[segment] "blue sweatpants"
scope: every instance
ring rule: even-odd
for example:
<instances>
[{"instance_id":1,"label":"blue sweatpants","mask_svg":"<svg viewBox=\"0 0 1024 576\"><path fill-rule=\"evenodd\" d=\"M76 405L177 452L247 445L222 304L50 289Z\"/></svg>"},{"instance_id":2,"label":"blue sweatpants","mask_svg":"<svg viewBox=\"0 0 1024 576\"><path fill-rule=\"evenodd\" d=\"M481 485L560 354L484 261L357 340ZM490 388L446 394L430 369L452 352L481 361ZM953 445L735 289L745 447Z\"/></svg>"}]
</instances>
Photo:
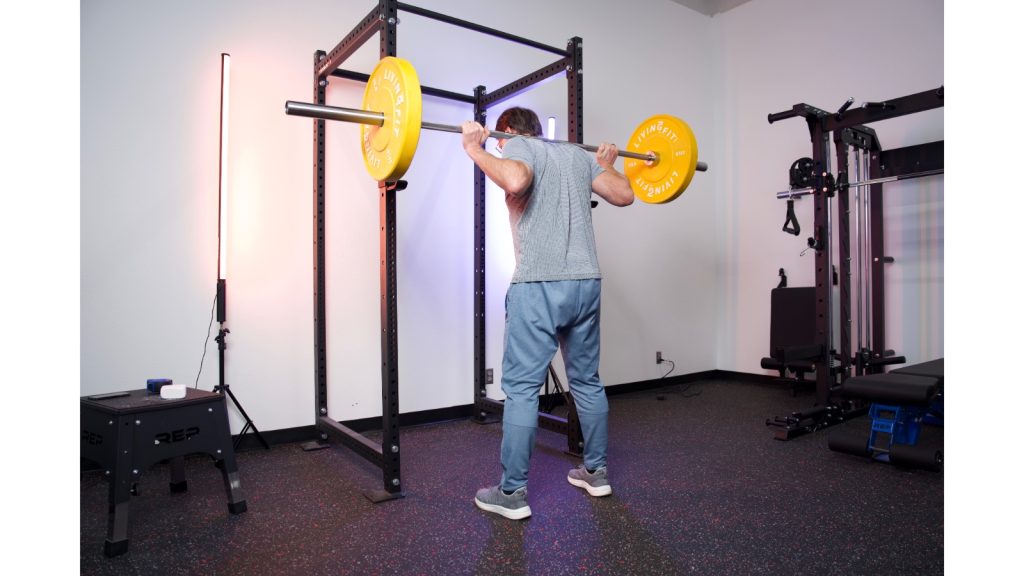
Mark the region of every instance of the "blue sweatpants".
<instances>
[{"instance_id":1,"label":"blue sweatpants","mask_svg":"<svg viewBox=\"0 0 1024 576\"><path fill-rule=\"evenodd\" d=\"M600 348L600 279L515 283L510 285L506 298L506 316L502 387L505 394L501 456L503 471L501 488L509 493L525 485L538 422L539 394L547 375L548 367L560 344L571 393L575 401L584 439L584 465L592 470L605 466L608 437L608 404L603 384L598 375Z\"/></svg>"}]
</instances>

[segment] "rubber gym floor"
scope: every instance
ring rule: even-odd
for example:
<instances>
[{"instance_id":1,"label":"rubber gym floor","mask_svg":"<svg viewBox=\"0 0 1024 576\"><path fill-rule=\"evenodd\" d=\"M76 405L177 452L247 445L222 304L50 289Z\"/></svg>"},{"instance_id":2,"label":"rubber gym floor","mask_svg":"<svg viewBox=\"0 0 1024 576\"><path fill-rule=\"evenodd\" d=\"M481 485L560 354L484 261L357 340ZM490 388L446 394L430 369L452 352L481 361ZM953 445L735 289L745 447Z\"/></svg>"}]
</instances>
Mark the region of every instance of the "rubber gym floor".
<instances>
[{"instance_id":1,"label":"rubber gym floor","mask_svg":"<svg viewBox=\"0 0 1024 576\"><path fill-rule=\"evenodd\" d=\"M774 384L727 380L706 380L611 396L609 466L613 496L595 499L566 482L566 474L579 460L565 453L566 437L538 430L528 488L533 517L516 522L477 510L472 501L476 490L499 480L500 424L480 425L464 419L401 429L404 498L373 505L362 492L381 488L381 471L342 445L306 453L298 443L241 449L237 456L248 512L229 515L221 474L207 455L186 458L187 493L170 494L168 465L159 464L144 472L129 511L129 552L114 558L104 557L108 487L101 470L83 469L80 484L80 574L329 575L756 574L823 575L944 573L943 473L906 469L828 450L826 429L786 441L776 440L764 420L811 408L813 395L791 395L789 389ZM942 429L927 429L922 442L942 442ZM866 415L841 426L867 427Z\"/></svg>"}]
</instances>

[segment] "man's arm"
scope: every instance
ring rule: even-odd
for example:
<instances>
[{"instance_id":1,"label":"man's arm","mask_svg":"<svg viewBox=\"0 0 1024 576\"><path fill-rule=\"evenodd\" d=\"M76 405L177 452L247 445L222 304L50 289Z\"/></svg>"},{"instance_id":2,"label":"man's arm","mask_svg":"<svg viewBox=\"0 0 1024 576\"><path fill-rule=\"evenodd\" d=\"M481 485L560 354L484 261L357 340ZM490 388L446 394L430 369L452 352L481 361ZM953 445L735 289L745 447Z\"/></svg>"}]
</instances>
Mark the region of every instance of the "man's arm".
<instances>
[{"instance_id":1,"label":"man's arm","mask_svg":"<svg viewBox=\"0 0 1024 576\"><path fill-rule=\"evenodd\" d=\"M628 178L613 167L618 155L618 149L614 144L601 143L596 154L597 163L605 170L592 182L592 187L595 193L611 204L617 206L627 206L633 203L634 194L629 184Z\"/></svg>"},{"instance_id":2,"label":"man's arm","mask_svg":"<svg viewBox=\"0 0 1024 576\"><path fill-rule=\"evenodd\" d=\"M508 193L514 196L518 196L527 190L532 182L533 176L532 169L524 163L516 160L497 158L486 151L483 146L489 134L488 130L476 122L465 122L462 126L462 140L464 149L467 154L488 178Z\"/></svg>"}]
</instances>

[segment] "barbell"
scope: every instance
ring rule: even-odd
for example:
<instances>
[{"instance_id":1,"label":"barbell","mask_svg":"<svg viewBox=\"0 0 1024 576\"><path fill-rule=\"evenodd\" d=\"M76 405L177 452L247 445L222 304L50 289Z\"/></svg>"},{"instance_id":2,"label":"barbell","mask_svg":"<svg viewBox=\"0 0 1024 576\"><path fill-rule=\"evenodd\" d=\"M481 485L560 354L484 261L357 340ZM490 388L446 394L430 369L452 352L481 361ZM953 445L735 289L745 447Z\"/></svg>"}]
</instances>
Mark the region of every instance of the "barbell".
<instances>
[{"instance_id":1,"label":"barbell","mask_svg":"<svg viewBox=\"0 0 1024 576\"><path fill-rule=\"evenodd\" d=\"M377 181L394 181L400 179L409 167L417 147L421 129L458 133L463 132L459 126L422 121L422 95L417 73L409 61L395 57L385 57L378 62L367 81L361 110L291 101L285 103L285 114L361 124L362 154L368 173ZM707 165L697 160L697 141L688 124L681 119L668 115L656 115L647 119L635 129L625 149L617 153L624 158L624 172L636 197L646 203L663 204L675 199L688 187L696 171L707 171ZM592 145L491 131L489 137L498 138L527 137L553 143L571 144L592 152L599 148Z\"/></svg>"}]
</instances>

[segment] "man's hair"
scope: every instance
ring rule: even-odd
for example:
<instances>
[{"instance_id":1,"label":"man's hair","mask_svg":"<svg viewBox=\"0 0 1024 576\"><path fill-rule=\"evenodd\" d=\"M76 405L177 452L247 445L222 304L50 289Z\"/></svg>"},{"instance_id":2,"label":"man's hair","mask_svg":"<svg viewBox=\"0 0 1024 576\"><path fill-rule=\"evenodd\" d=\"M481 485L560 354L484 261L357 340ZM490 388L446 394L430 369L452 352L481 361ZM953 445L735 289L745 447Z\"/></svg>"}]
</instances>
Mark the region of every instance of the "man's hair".
<instances>
[{"instance_id":1,"label":"man's hair","mask_svg":"<svg viewBox=\"0 0 1024 576\"><path fill-rule=\"evenodd\" d=\"M496 131L505 132L510 128L523 135L543 137L543 130L539 119L535 112L529 109L518 107L514 107L506 110L500 115L496 123Z\"/></svg>"}]
</instances>

